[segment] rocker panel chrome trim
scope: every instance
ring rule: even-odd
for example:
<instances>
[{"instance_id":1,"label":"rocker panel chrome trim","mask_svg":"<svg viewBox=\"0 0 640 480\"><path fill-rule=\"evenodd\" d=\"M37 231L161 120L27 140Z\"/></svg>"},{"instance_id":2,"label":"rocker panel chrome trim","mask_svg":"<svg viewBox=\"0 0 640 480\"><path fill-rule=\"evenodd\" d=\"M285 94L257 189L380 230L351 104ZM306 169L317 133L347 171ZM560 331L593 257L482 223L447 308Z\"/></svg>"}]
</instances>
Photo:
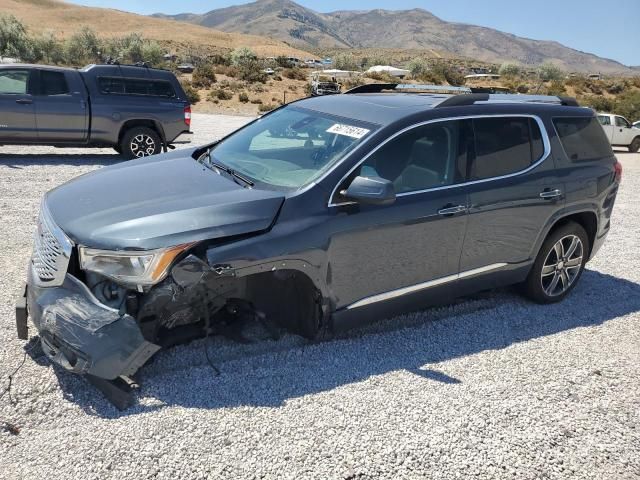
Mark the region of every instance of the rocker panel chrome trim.
<instances>
[{"instance_id":1,"label":"rocker panel chrome trim","mask_svg":"<svg viewBox=\"0 0 640 480\"><path fill-rule=\"evenodd\" d=\"M456 274L443 277L417 284L364 298L344 308L349 310L379 302L384 301L411 293L448 283L461 279L504 268L509 264L506 263L495 263Z\"/></svg>"}]
</instances>

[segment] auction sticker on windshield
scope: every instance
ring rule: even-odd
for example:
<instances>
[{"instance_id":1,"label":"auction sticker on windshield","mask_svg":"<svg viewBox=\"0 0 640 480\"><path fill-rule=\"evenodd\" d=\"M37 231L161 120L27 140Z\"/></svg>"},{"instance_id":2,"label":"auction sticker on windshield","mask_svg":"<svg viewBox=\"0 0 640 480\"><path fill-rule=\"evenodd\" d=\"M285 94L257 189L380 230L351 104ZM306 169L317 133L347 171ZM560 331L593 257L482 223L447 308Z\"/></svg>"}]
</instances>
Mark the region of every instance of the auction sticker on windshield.
<instances>
[{"instance_id":1,"label":"auction sticker on windshield","mask_svg":"<svg viewBox=\"0 0 640 480\"><path fill-rule=\"evenodd\" d=\"M328 133L332 133L351 137L359 139L365 136L371 130L367 129L344 124L335 124L325 131Z\"/></svg>"}]
</instances>

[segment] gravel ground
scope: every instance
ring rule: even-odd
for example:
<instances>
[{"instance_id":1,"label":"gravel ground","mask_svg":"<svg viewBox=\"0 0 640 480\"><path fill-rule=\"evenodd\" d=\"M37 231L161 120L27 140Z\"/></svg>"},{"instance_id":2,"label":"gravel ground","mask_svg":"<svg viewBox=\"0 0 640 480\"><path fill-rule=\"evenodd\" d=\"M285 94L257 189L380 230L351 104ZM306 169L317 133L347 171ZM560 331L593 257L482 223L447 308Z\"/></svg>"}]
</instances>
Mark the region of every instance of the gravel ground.
<instances>
[{"instance_id":1,"label":"gravel ground","mask_svg":"<svg viewBox=\"0 0 640 480\"><path fill-rule=\"evenodd\" d=\"M282 478L286 479L443 478L545 478L640 479L640 223L636 196L640 189L640 155L619 154L625 170L609 238L572 295L560 305L536 306L505 290L385 322L336 340L311 346L292 336L242 347L223 340L209 341L209 352L222 373L215 376L204 355L205 340L163 352L140 372L138 403L126 412L118 412L84 381L51 365L46 359L29 357L14 379L11 396L0 399L0 479L47 478L110 479ZM109 150L62 150L51 148L4 148L0 150L0 324L0 389L6 385L6 376L22 361L25 344L15 338L13 301L25 273L40 196L47 190L75 176L120 160ZM248 118L194 114L195 142L200 143L243 124ZM1 422L9 422L21 431L10 433Z\"/></svg>"}]
</instances>

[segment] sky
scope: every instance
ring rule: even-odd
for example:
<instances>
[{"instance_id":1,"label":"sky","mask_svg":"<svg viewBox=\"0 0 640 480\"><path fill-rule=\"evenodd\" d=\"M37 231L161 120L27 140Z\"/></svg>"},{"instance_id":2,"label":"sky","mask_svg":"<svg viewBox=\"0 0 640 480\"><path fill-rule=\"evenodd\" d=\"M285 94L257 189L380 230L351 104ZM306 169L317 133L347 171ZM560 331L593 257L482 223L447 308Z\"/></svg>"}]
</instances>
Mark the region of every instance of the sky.
<instances>
[{"instance_id":1,"label":"sky","mask_svg":"<svg viewBox=\"0 0 640 480\"><path fill-rule=\"evenodd\" d=\"M445 20L489 27L520 36L542 40L553 40L576 49L619 61L627 65L640 66L640 0L539 0L524 2L517 0L484 0L480 3L467 0L369 0L365 2L353 0L298 0L299 4L320 12L328 12L338 10L358 10L379 8L400 10L401 9L422 8ZM185 13L202 13L215 9L248 2L240 0L72 0L72 3L112 8L144 14L161 12L166 14Z\"/></svg>"}]
</instances>

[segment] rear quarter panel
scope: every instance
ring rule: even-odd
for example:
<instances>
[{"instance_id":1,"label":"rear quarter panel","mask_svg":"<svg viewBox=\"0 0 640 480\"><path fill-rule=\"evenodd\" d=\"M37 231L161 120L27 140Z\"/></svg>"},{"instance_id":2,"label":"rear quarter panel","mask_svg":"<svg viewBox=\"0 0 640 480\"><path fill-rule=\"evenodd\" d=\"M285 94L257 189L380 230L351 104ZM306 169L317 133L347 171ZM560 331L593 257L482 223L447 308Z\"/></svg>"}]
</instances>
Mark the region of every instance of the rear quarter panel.
<instances>
[{"instance_id":1,"label":"rear quarter panel","mask_svg":"<svg viewBox=\"0 0 640 480\"><path fill-rule=\"evenodd\" d=\"M597 229L594 244L592 246L591 257L596 253L610 229L610 220L619 184L615 180L615 173L614 166L616 158L613 152L607 157L592 161L572 162L566 154L551 119L548 128L554 159L559 179L564 183L565 201L564 208L557 211L547 223L544 234L539 241L540 246L548 232L559 219L576 213L591 212L597 217Z\"/></svg>"}]
</instances>

